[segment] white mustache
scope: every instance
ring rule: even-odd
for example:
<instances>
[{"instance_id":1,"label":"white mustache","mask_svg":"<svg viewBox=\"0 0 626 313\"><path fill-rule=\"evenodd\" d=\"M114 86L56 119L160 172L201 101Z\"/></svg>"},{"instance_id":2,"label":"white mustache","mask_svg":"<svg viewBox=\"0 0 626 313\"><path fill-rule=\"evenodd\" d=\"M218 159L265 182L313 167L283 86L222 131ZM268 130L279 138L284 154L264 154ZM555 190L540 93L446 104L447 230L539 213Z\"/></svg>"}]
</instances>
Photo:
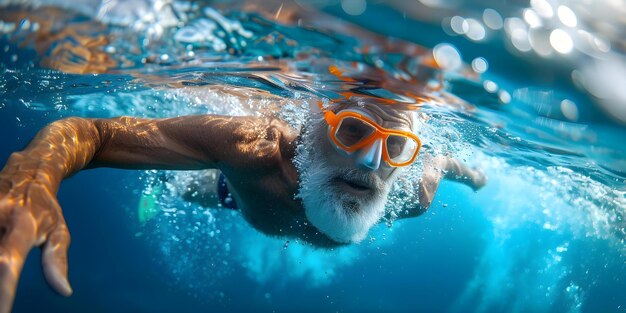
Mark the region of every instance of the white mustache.
<instances>
[{"instance_id":1,"label":"white mustache","mask_svg":"<svg viewBox=\"0 0 626 313\"><path fill-rule=\"evenodd\" d=\"M365 170L352 168L350 169L335 169L336 175L330 178L329 182L334 179L339 178L348 181L355 182L361 185L367 186L372 189L376 191L380 191L385 189L385 183L376 175L372 173Z\"/></svg>"}]
</instances>

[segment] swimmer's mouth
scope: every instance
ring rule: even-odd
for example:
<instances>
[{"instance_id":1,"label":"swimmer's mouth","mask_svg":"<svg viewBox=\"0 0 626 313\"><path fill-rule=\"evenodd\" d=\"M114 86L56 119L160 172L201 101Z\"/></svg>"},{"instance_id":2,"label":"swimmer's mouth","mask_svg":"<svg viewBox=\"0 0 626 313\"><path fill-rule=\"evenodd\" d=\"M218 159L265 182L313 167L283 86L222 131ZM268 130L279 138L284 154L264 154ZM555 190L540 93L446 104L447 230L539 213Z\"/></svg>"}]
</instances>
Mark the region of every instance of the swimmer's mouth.
<instances>
[{"instance_id":1,"label":"swimmer's mouth","mask_svg":"<svg viewBox=\"0 0 626 313\"><path fill-rule=\"evenodd\" d=\"M337 177L331 180L331 182L337 185L341 188L350 192L368 192L372 190L373 188L372 186L364 182L352 180L345 179L343 178Z\"/></svg>"}]
</instances>

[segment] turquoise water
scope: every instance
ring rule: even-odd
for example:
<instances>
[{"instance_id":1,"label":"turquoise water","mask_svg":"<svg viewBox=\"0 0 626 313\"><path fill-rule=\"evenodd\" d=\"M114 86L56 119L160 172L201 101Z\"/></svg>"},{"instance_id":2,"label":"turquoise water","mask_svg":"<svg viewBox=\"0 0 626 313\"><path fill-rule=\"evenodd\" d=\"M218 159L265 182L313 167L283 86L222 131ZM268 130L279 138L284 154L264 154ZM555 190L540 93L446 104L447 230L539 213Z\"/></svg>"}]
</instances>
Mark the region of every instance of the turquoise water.
<instances>
[{"instance_id":1,"label":"turquoise water","mask_svg":"<svg viewBox=\"0 0 626 313\"><path fill-rule=\"evenodd\" d=\"M269 238L249 227L236 212L207 209L180 199L189 183L198 180L198 173L169 171L129 171L100 169L83 172L65 181L58 196L71 231L70 280L76 294L67 299L55 295L45 284L39 268L39 251L30 254L17 293L15 312L249 312L383 312L621 312L626 310L626 237L624 216L626 212L626 135L620 90L624 71L623 39L604 24L623 27L610 13L600 20L578 2L562 3L578 14L576 27L555 1L488 8L483 4L424 1L412 5L361 1L315 2L317 9L293 9L294 3L235 4L189 2L77 2L70 6L50 1L52 8L3 6L1 13L0 129L3 133L2 160L23 147L44 124L66 116L103 117L117 116L166 117L190 114L277 115L299 128L310 106L356 94L369 101L420 101L424 124L419 133L428 152L452 155L484 170L490 181L479 193L454 183L444 181L430 210L417 219L382 222L361 245L322 251L292 240ZM139 221L137 206L147 196L155 201L158 214L147 222ZM610 1L604 4L618 14L624 8ZM405 198L394 193L388 209ZM555 29L563 29L573 43L570 51L567 40ZM419 161L409 175L419 174ZM546 2L554 16L547 17Z\"/></svg>"}]
</instances>

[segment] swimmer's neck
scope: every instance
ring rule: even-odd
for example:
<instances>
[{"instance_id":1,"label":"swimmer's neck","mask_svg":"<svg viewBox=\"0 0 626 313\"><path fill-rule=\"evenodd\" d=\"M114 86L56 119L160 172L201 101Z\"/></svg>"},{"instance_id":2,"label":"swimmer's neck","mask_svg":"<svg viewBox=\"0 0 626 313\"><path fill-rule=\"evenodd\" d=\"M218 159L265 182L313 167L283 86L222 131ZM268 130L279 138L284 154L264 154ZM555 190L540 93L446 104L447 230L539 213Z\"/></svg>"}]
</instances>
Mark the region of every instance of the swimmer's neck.
<instances>
[{"instance_id":1,"label":"swimmer's neck","mask_svg":"<svg viewBox=\"0 0 626 313\"><path fill-rule=\"evenodd\" d=\"M289 241L301 242L308 243L316 247L323 248L333 248L345 245L346 244L337 242L317 230L308 220L301 200L295 198L295 192L290 198L290 202L283 205L277 205L280 201L265 199L258 193L254 193L254 197L240 197L241 192L237 191L237 183L233 184L228 184L233 197L242 215L251 226L265 234L270 236L282 238ZM272 203L276 205L266 205Z\"/></svg>"}]
</instances>

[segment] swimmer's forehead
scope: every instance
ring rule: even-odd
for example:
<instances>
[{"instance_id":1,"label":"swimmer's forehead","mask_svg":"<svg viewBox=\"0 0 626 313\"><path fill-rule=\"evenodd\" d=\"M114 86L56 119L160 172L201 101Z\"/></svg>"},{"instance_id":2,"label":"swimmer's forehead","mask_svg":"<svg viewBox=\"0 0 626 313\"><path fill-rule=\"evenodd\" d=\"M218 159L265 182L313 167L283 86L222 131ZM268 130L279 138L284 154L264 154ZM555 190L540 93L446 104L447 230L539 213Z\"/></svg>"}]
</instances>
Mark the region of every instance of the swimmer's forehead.
<instances>
[{"instance_id":1,"label":"swimmer's forehead","mask_svg":"<svg viewBox=\"0 0 626 313\"><path fill-rule=\"evenodd\" d=\"M350 104L341 107L336 111L349 110L358 111L363 113L384 127L391 128L401 128L412 129L413 123L413 116L415 112L409 110L394 108L393 105L386 105L370 104L364 105L354 104Z\"/></svg>"}]
</instances>

